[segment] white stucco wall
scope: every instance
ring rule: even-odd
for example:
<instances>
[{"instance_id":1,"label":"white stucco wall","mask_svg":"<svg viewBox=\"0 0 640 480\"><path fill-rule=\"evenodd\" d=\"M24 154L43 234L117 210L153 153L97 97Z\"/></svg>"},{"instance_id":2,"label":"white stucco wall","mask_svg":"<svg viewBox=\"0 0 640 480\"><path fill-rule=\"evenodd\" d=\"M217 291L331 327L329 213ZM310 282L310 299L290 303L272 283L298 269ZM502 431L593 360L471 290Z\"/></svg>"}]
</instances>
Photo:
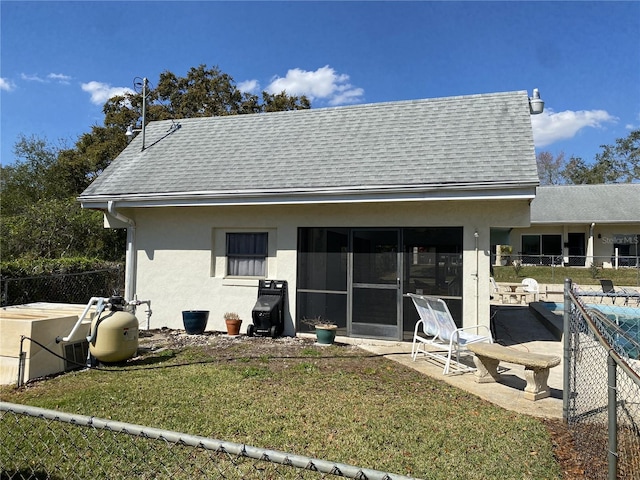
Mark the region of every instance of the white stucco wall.
<instances>
[{"instance_id":1,"label":"white stucco wall","mask_svg":"<svg viewBox=\"0 0 640 480\"><path fill-rule=\"evenodd\" d=\"M122 213L136 221L137 268L136 293L139 300L151 300L153 313L150 328L183 328L181 311L200 309L211 311L207 330L226 331L222 316L225 311L236 311L244 319L242 333L251 321L251 311L256 301L258 280L254 279L225 278L225 232L230 231L267 231L269 235L268 279L288 280L288 304L285 335L294 335L294 323L291 316L295 314L297 228L302 227L413 227L464 226L463 325L489 324L489 233L491 227L527 226L529 222L529 204L527 200L471 200L467 201L434 201L416 202L304 205L189 207L121 209ZM475 231L478 232L476 253Z\"/></svg>"},{"instance_id":2,"label":"white stucco wall","mask_svg":"<svg viewBox=\"0 0 640 480\"><path fill-rule=\"evenodd\" d=\"M534 224L527 228L514 228L510 234L510 240L514 253L521 252L522 235L548 235L553 234L562 236L562 243L568 242L568 233L580 233L585 235L585 254L587 258L584 267L589 267L592 261L596 266L607 268L614 268L613 261L615 237L622 235L630 236L635 235L640 235L640 222L636 224L614 224L604 223L586 224L552 225ZM563 255L566 262L568 258L568 248L563 247Z\"/></svg>"}]
</instances>

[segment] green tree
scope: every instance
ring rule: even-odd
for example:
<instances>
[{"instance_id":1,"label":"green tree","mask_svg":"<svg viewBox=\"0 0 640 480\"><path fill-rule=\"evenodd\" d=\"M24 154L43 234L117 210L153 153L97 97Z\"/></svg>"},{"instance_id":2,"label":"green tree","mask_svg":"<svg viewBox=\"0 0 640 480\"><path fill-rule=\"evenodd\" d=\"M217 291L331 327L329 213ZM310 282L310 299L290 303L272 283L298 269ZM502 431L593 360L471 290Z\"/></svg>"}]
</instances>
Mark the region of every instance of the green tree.
<instances>
[{"instance_id":1,"label":"green tree","mask_svg":"<svg viewBox=\"0 0 640 480\"><path fill-rule=\"evenodd\" d=\"M204 64L189 70L186 77L179 77L168 71L162 72L156 91L152 94L159 100L164 102L172 118L187 118L209 116L219 116L243 113L254 113L257 103L251 95L243 94L235 85L230 75L221 72L216 66L208 70Z\"/></svg>"},{"instance_id":2,"label":"green tree","mask_svg":"<svg viewBox=\"0 0 640 480\"><path fill-rule=\"evenodd\" d=\"M567 183L574 184L598 183L591 181L591 169L581 158L572 156L566 165L562 172L562 176L566 179Z\"/></svg>"},{"instance_id":3,"label":"green tree","mask_svg":"<svg viewBox=\"0 0 640 480\"><path fill-rule=\"evenodd\" d=\"M0 225L0 244L3 260L12 260L20 258L57 258L73 256L95 256L107 260L121 260L124 256L124 230L103 229L102 213L81 209L76 198L117 156L126 146L126 130L129 125L141 125L143 103L142 92L110 98L103 107L104 124L92 126L91 131L80 136L72 149L65 145L53 146L45 139L21 136L14 147L17 160L14 165L1 168L0 193L2 197L2 221ZM288 96L285 91L278 94L262 93L262 97L238 90L232 77L220 71L218 67L208 68L204 65L190 69L185 77L179 77L167 70L161 74L157 88L149 88L147 92L145 121L224 115L243 114L311 108L307 97Z\"/></svg>"},{"instance_id":4,"label":"green tree","mask_svg":"<svg viewBox=\"0 0 640 480\"><path fill-rule=\"evenodd\" d=\"M602 152L597 154L593 164L589 165L578 157L572 157L563 170L562 175L568 183L581 184L622 183L640 180L640 129L629 132L628 137L617 139L614 145L601 145Z\"/></svg>"},{"instance_id":5,"label":"green tree","mask_svg":"<svg viewBox=\"0 0 640 480\"><path fill-rule=\"evenodd\" d=\"M616 139L615 145L602 145L603 152L596 155L596 163L594 167L613 182L631 182L640 180L640 128L630 132L627 137Z\"/></svg>"},{"instance_id":6,"label":"green tree","mask_svg":"<svg viewBox=\"0 0 640 480\"><path fill-rule=\"evenodd\" d=\"M50 144L46 139L33 136L29 137L21 135L14 146L14 154L17 160L14 164L1 167L0 188L2 196L2 215L19 214L25 206L31 205L47 198L59 198L65 194L64 189L57 180L55 175L58 154L61 148Z\"/></svg>"},{"instance_id":7,"label":"green tree","mask_svg":"<svg viewBox=\"0 0 640 480\"><path fill-rule=\"evenodd\" d=\"M73 149L67 149L60 151L58 158L58 169L60 173L60 180L68 191L77 197L98 176L125 147L127 143L125 133L126 127L111 125L107 126L93 126L90 132L80 136Z\"/></svg>"},{"instance_id":8,"label":"green tree","mask_svg":"<svg viewBox=\"0 0 640 480\"><path fill-rule=\"evenodd\" d=\"M157 88L148 87L146 108L146 121L186 118L232 115L303 109L311 108L310 102L306 96L291 96L283 92L276 94L262 92L262 96L240 91L231 76L220 71L218 67L207 68L205 64L190 69L185 77L180 77L169 71L161 73ZM138 125L142 119L142 92L114 97L107 101L103 110L105 114L105 127L117 127L123 129L132 124Z\"/></svg>"},{"instance_id":9,"label":"green tree","mask_svg":"<svg viewBox=\"0 0 640 480\"><path fill-rule=\"evenodd\" d=\"M102 216L100 212L82 209L73 198L61 199L43 199L37 203L27 205L19 215L3 215L0 243L2 250L2 261L21 259L49 259L82 256L100 258L106 260L122 260L123 232L104 229L102 223Z\"/></svg>"},{"instance_id":10,"label":"green tree","mask_svg":"<svg viewBox=\"0 0 640 480\"><path fill-rule=\"evenodd\" d=\"M262 93L263 101L262 107L264 112L286 111L291 110L306 109L310 108L311 104L307 97L303 96L302 97L290 96L284 91L278 94L270 94L266 92Z\"/></svg>"},{"instance_id":11,"label":"green tree","mask_svg":"<svg viewBox=\"0 0 640 480\"><path fill-rule=\"evenodd\" d=\"M102 213L81 209L75 198L79 191L65 181L69 171L60 159L65 150L50 144L46 139L22 136L13 148L17 159L16 163L2 168L0 191L2 198L2 221L0 225L0 249L3 261L21 258L58 258L76 256L100 257L107 260L119 260L122 256L122 232L106 231L102 225Z\"/></svg>"}]
</instances>

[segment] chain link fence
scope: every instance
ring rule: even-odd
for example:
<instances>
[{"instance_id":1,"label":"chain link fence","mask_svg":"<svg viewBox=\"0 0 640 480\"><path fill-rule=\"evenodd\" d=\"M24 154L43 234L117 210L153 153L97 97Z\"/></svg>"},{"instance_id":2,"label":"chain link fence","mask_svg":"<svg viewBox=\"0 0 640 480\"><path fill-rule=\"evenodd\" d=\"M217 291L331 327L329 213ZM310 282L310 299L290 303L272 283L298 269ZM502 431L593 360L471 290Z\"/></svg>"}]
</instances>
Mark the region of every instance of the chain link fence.
<instances>
[{"instance_id":1,"label":"chain link fence","mask_svg":"<svg viewBox=\"0 0 640 480\"><path fill-rule=\"evenodd\" d=\"M606 293L602 290L582 288L568 281L565 285L565 331L564 414L576 445L588 469L587 479L640 479L640 306L640 291L627 289Z\"/></svg>"},{"instance_id":2,"label":"chain link fence","mask_svg":"<svg viewBox=\"0 0 640 480\"><path fill-rule=\"evenodd\" d=\"M299 479L344 477L358 479L401 480L409 477L339 463L164 430L27 406L0 402L0 480L35 479L119 479L123 478L189 480L197 478L266 479Z\"/></svg>"},{"instance_id":3,"label":"chain link fence","mask_svg":"<svg viewBox=\"0 0 640 480\"><path fill-rule=\"evenodd\" d=\"M91 297L100 296L107 296L122 289L124 285L124 273L121 267L110 268L79 273L71 273L15 278L1 278L0 283L1 306L19 305L36 302L47 302L85 304Z\"/></svg>"},{"instance_id":4,"label":"chain link fence","mask_svg":"<svg viewBox=\"0 0 640 480\"><path fill-rule=\"evenodd\" d=\"M636 256L624 256L620 255L616 256L595 256L573 255L535 255L519 253L516 255L512 255L512 260L518 260L524 265L568 266L583 267L587 267L594 266L600 268L634 268L636 269L640 267L640 259Z\"/></svg>"},{"instance_id":5,"label":"chain link fence","mask_svg":"<svg viewBox=\"0 0 640 480\"><path fill-rule=\"evenodd\" d=\"M504 260L504 264L510 264L515 261L527 266L566 266L585 267L612 268L616 269L621 268L625 268L640 269L640 257L627 255L592 256L580 255L544 254L534 254L519 252L515 252L510 254L501 256L501 260Z\"/></svg>"},{"instance_id":6,"label":"chain link fence","mask_svg":"<svg viewBox=\"0 0 640 480\"><path fill-rule=\"evenodd\" d=\"M557 255L534 255L520 252L501 256L495 266L513 266L517 268L530 267L551 267L552 283L557 279L559 284L568 276L565 267L585 268L590 272L594 279L613 271L622 271L628 285L640 286L640 258L633 256L619 257L603 256L583 256L573 255L569 256Z\"/></svg>"}]
</instances>

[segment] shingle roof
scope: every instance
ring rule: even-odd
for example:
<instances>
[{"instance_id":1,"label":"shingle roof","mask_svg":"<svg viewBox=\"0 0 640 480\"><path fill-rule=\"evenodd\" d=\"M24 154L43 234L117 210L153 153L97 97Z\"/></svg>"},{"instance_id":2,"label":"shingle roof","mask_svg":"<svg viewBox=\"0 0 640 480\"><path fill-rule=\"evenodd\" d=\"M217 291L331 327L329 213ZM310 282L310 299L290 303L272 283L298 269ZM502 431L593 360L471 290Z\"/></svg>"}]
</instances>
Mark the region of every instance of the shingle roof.
<instances>
[{"instance_id":1,"label":"shingle roof","mask_svg":"<svg viewBox=\"0 0 640 480\"><path fill-rule=\"evenodd\" d=\"M538 187L535 198L531 204L531 224L551 223L562 224L617 223L640 223L640 184L611 184L546 186Z\"/></svg>"},{"instance_id":2,"label":"shingle roof","mask_svg":"<svg viewBox=\"0 0 640 480\"><path fill-rule=\"evenodd\" d=\"M145 150L141 151L142 139L140 134L82 194L80 199L132 198L142 195L170 195L211 194L229 196L250 192L259 195L271 192L344 190L365 191L369 189L410 189L418 187L458 188L464 186L477 189L538 184L527 91L511 92L271 113L186 119L177 120L181 128L170 133L172 121L150 122L146 128Z\"/></svg>"}]
</instances>

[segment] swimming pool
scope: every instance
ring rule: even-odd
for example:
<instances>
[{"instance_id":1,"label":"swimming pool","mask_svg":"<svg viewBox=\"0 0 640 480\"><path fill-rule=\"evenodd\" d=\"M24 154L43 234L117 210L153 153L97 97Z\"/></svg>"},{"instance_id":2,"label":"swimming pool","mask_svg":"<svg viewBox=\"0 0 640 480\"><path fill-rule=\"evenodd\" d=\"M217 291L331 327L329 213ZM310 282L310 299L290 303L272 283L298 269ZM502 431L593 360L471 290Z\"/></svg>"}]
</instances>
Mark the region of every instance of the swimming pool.
<instances>
[{"instance_id":1,"label":"swimming pool","mask_svg":"<svg viewBox=\"0 0 640 480\"><path fill-rule=\"evenodd\" d=\"M601 312L626 334L624 336L611 329L611 333L616 343L632 358L638 359L640 356L640 349L637 344L640 343L640 308L623 306L592 304L584 304L589 309L595 309ZM564 303L552 302L540 302L544 307L556 315L563 315L564 311ZM628 336L635 340L635 343L629 341Z\"/></svg>"}]
</instances>

